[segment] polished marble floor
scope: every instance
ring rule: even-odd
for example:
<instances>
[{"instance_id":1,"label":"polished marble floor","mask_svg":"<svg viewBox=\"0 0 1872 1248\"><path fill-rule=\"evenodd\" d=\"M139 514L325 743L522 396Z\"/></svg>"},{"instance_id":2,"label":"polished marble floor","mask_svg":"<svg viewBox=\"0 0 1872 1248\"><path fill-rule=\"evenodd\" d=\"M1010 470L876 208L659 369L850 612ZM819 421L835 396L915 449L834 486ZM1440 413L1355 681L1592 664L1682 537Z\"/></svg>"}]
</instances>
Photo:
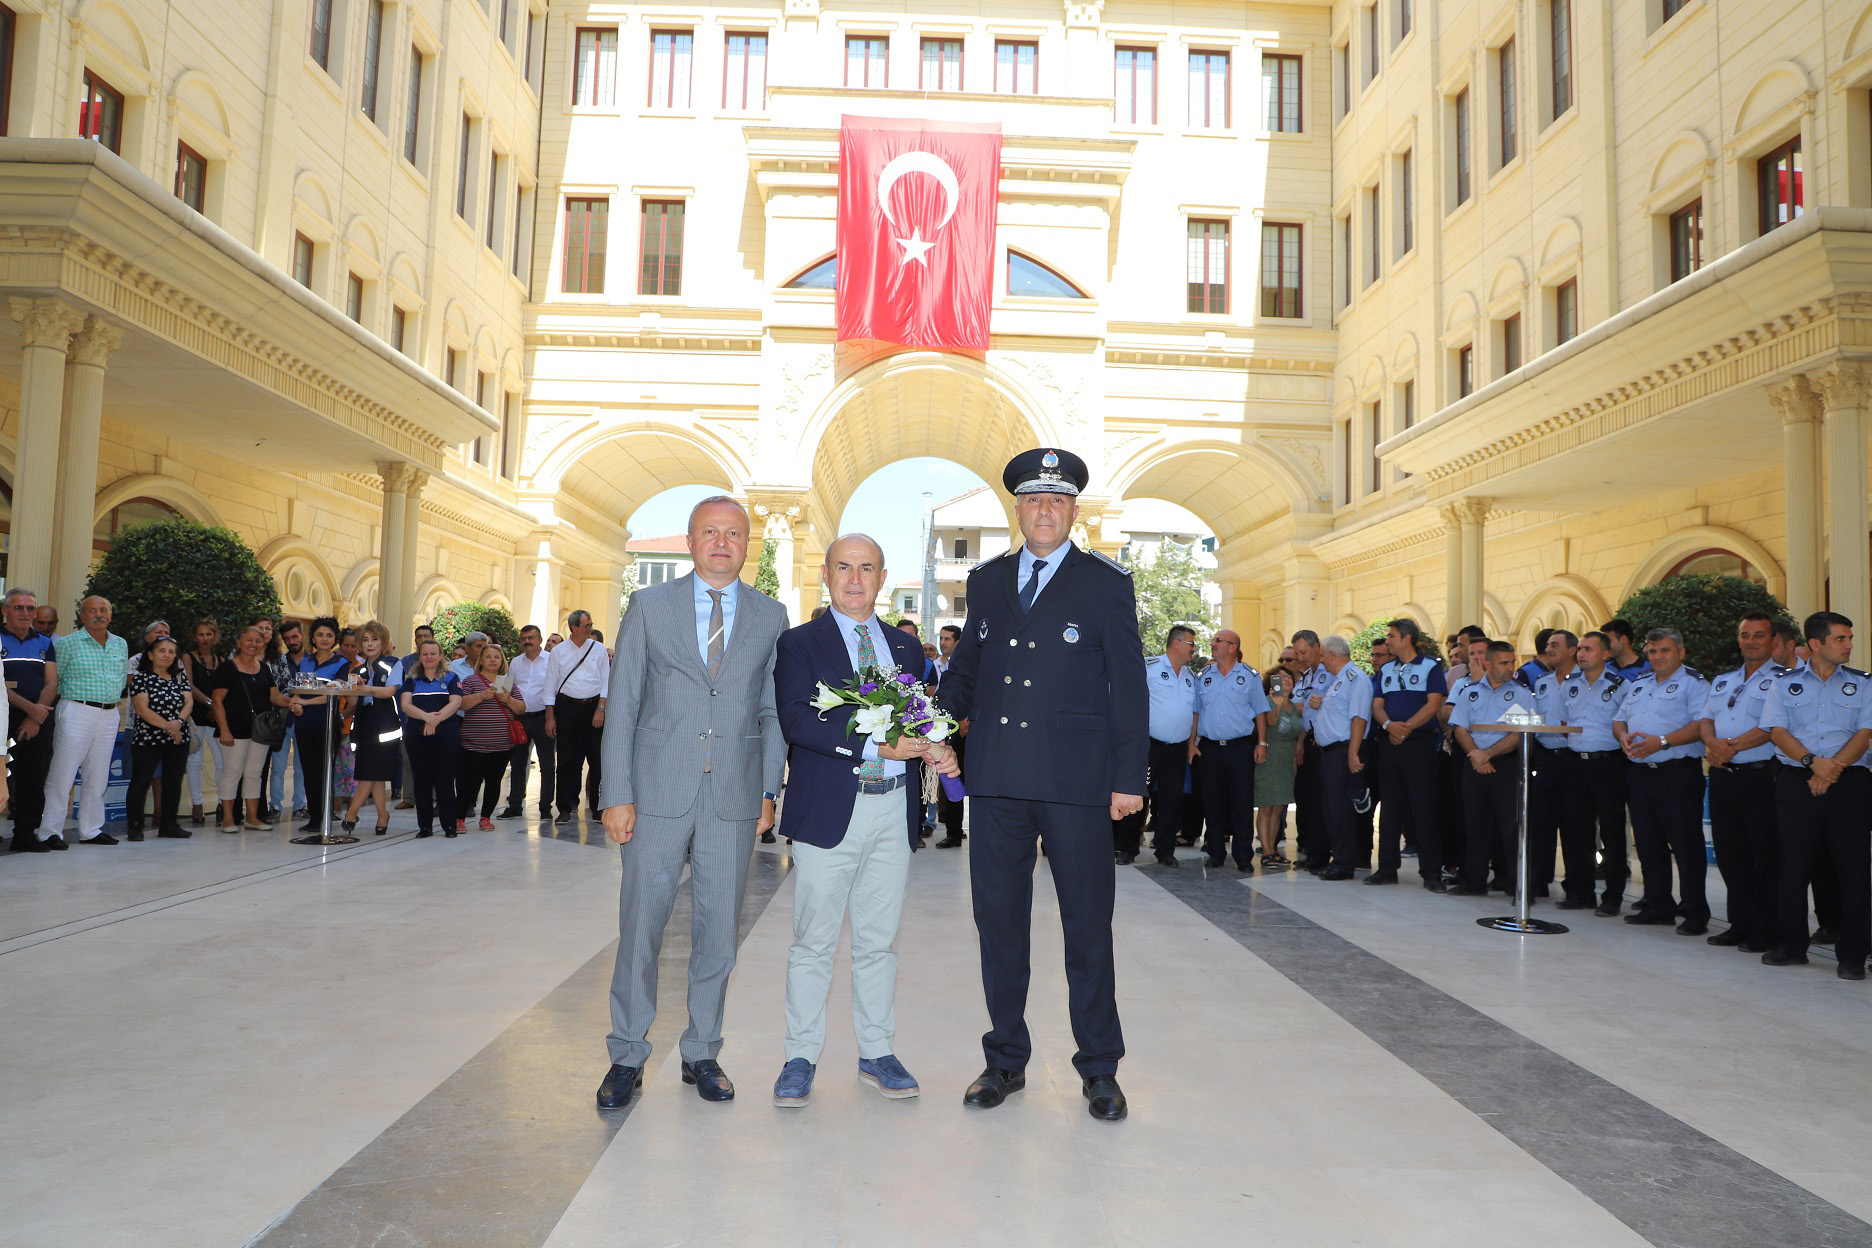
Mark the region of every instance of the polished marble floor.
<instances>
[{"instance_id":1,"label":"polished marble floor","mask_svg":"<svg viewBox=\"0 0 1872 1248\"><path fill-rule=\"evenodd\" d=\"M618 859L595 829L503 820L498 831L418 841L405 811L387 837L332 851L286 845L284 831L0 857L0 1050L11 1058L0 1101L0 1246L92 1246L635 1245L1242 1245L1813 1246L1872 1244L1872 995L1831 975L1831 962L1778 970L1700 940L1575 914L1567 935L1517 938L1475 925L1504 902L1313 880L1152 866L1120 870L1116 930L1131 1119L1115 1126L1088 1118L1071 1063L1057 914L1044 866L1036 877L1033 1063L1027 1089L990 1113L962 1109L984 1026L963 849L916 855L902 933L897 1052L924 1085L920 1099L888 1102L857 1082L846 985L834 984L831 1037L809 1107L774 1109L792 889L784 844L757 850L721 1060L741 1090L733 1104L705 1105L676 1077L686 901L664 947L663 1009L642 1098L625 1114L597 1113Z\"/></svg>"}]
</instances>

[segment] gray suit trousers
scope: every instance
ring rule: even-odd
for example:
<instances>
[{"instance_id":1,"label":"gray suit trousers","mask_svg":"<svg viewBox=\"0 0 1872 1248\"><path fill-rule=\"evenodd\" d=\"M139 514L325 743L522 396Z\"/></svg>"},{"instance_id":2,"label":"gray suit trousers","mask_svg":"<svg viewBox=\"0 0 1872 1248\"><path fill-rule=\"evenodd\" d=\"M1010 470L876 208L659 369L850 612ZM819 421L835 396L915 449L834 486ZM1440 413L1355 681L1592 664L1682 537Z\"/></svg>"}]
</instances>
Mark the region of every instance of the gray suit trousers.
<instances>
[{"instance_id":1,"label":"gray suit trousers","mask_svg":"<svg viewBox=\"0 0 1872 1248\"><path fill-rule=\"evenodd\" d=\"M693 908L688 994L689 1024L680 1041L680 1055L686 1063L716 1058L721 1048L726 987L737 956L739 919L753 850L756 820L727 822L716 818L712 780L705 775L693 807L674 819L639 814L631 841L621 846L620 934L610 998L613 1027L607 1042L611 1063L643 1068L652 1052L647 1036L657 1011L659 953L687 855L690 861Z\"/></svg>"}]
</instances>

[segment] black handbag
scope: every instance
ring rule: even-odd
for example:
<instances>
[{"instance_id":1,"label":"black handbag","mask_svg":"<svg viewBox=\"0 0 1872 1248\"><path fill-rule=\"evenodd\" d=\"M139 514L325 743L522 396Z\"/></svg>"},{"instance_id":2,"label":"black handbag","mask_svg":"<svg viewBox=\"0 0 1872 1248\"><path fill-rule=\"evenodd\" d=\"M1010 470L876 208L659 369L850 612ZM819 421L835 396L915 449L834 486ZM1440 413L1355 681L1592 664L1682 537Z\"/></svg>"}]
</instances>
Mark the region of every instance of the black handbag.
<instances>
[{"instance_id":1,"label":"black handbag","mask_svg":"<svg viewBox=\"0 0 1872 1248\"><path fill-rule=\"evenodd\" d=\"M249 686L236 666L237 679L249 707L251 722L250 736L256 742L277 750L282 745L289 727L289 712L282 708L270 708L265 711L258 711L254 706ZM261 671L268 671L263 662Z\"/></svg>"}]
</instances>

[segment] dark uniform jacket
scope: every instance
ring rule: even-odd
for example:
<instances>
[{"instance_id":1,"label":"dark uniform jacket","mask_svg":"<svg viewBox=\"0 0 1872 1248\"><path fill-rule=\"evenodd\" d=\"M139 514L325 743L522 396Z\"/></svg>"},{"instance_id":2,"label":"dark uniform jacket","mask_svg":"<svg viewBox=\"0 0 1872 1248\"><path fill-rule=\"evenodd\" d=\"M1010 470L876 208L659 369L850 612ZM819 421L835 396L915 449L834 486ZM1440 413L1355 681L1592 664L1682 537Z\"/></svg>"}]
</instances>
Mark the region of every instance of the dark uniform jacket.
<instances>
[{"instance_id":1,"label":"dark uniform jacket","mask_svg":"<svg viewBox=\"0 0 1872 1248\"><path fill-rule=\"evenodd\" d=\"M1148 690L1130 573L1111 559L1072 547L1038 597L1031 614L1022 613L1017 592L1018 550L977 566L967 580L970 614L937 698L955 718L971 720L964 782L970 795L1105 807L1114 793L1144 794L1148 748Z\"/></svg>"}]
</instances>

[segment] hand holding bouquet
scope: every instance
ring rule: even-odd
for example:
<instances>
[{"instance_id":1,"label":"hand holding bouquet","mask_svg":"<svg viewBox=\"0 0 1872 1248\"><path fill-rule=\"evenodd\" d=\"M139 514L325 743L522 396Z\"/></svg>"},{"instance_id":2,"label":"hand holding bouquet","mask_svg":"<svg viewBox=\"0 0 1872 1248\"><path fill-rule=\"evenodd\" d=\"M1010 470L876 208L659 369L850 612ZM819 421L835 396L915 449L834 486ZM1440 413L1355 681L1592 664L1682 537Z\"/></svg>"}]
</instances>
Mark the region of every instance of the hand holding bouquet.
<instances>
[{"instance_id":1,"label":"hand holding bouquet","mask_svg":"<svg viewBox=\"0 0 1872 1248\"><path fill-rule=\"evenodd\" d=\"M934 747L925 752L929 762L943 772L942 783L951 801L960 800L966 793L959 779L954 753L940 744L956 731L956 720L933 706L919 677L888 664L862 667L837 690L821 681L813 703L823 719L825 712L843 706L857 707L847 728L848 733L862 733L880 747L897 747L905 741Z\"/></svg>"}]
</instances>

